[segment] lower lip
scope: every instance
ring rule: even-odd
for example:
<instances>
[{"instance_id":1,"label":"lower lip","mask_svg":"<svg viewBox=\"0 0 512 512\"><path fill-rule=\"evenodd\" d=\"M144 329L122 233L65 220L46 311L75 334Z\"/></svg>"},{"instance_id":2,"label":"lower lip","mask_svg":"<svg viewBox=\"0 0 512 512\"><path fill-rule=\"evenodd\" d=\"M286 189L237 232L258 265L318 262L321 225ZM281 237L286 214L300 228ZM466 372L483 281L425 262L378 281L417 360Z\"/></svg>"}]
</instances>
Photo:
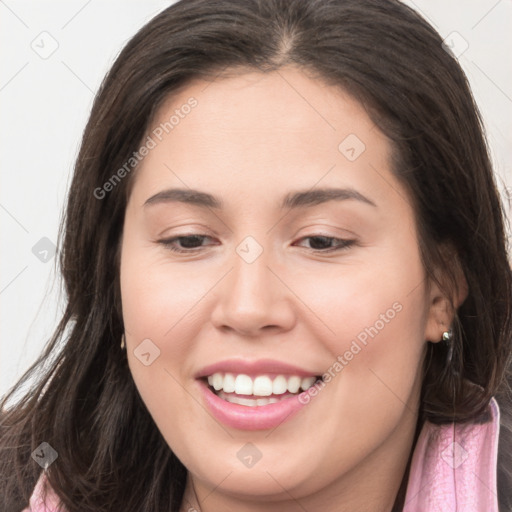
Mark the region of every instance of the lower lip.
<instances>
[{"instance_id":1,"label":"lower lip","mask_svg":"<svg viewBox=\"0 0 512 512\"><path fill-rule=\"evenodd\" d=\"M304 392L276 403L259 406L245 406L228 402L222 399L212 392L206 383L201 380L197 380L207 406L215 418L230 427L246 430L260 430L271 429L276 427L289 419L309 402L309 399L304 400L303 404L298 398L308 392Z\"/></svg>"}]
</instances>

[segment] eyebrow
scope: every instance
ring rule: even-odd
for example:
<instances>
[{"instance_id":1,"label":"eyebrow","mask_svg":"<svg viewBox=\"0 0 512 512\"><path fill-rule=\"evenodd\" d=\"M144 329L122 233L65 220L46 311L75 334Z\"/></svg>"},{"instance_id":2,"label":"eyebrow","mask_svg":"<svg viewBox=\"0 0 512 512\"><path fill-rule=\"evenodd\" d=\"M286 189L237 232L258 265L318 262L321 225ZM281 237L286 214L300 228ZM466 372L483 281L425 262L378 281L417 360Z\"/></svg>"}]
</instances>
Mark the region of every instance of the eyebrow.
<instances>
[{"instance_id":1,"label":"eyebrow","mask_svg":"<svg viewBox=\"0 0 512 512\"><path fill-rule=\"evenodd\" d=\"M284 196L281 205L281 209L291 208L292 209L302 208L315 206L330 201L356 200L374 207L378 207L374 202L353 188L322 188L317 189L291 192ZM152 196L145 201L144 207L156 204L174 202L178 202L195 205L201 207L222 210L224 206L224 202L219 198L208 193L192 189L185 189L174 188L161 191Z\"/></svg>"}]
</instances>

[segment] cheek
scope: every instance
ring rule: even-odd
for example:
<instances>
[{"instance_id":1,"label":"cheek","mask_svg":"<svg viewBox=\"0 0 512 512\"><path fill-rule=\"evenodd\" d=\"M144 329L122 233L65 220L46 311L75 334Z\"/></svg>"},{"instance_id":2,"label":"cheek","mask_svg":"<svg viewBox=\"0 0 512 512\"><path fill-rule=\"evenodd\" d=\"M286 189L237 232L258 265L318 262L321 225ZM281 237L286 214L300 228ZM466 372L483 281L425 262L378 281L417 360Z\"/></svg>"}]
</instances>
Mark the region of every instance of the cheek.
<instances>
[{"instance_id":1,"label":"cheek","mask_svg":"<svg viewBox=\"0 0 512 512\"><path fill-rule=\"evenodd\" d=\"M201 325L194 313L194 305L204 292L202 288L184 277L183 272L176 266L166 265L162 258L155 259L155 251L140 243L135 237L130 238L129 234L123 240L120 274L123 319L126 333L127 356L132 375L146 403L151 410L166 411L169 407L160 401L181 397L179 383L189 369L183 364L192 347Z\"/></svg>"},{"instance_id":2,"label":"cheek","mask_svg":"<svg viewBox=\"0 0 512 512\"><path fill-rule=\"evenodd\" d=\"M294 280L294 289L311 311L316 314L316 338L322 340L333 356L347 354L347 359L351 361L356 359L367 364L378 364L385 359L383 353L393 352L396 364L403 358L416 357L424 344L423 336L426 320L427 299L424 288L424 273L417 247L412 238L402 243L393 243L381 250L369 251L360 259L348 258L341 264L332 265L332 270L300 273Z\"/></svg>"},{"instance_id":3,"label":"cheek","mask_svg":"<svg viewBox=\"0 0 512 512\"><path fill-rule=\"evenodd\" d=\"M195 308L199 298L206 293L207 287L203 280L187 278L178 265L171 266L160 258L155 260L150 251L126 237L121 258L121 289L123 318L125 326L128 363L135 384L149 412L170 446L180 446L187 437L188 422L176 421L177 412L186 410L191 417L202 418L205 412L186 393L183 383L190 379L191 369L190 355L194 352L195 340L200 338L199 332L204 322L199 321ZM149 345L149 364L145 365L139 349L148 340L157 347L157 352Z\"/></svg>"},{"instance_id":4,"label":"cheek","mask_svg":"<svg viewBox=\"0 0 512 512\"><path fill-rule=\"evenodd\" d=\"M153 256L154 251L148 251L147 248L133 247L127 241L121 260L121 290L124 322L126 330L135 339L153 337L161 343L165 339L166 345L171 345L179 352L181 338L178 334L186 324L188 329L195 324L198 328L196 304L214 283L213 275L210 286L208 279L197 279L178 264L166 262L164 256Z\"/></svg>"},{"instance_id":5,"label":"cheek","mask_svg":"<svg viewBox=\"0 0 512 512\"><path fill-rule=\"evenodd\" d=\"M414 407L413 399L418 383L421 379L421 364L425 346L424 334L427 315L427 305L424 287L424 272L416 246L411 239L408 244L393 244L388 250L382 251L371 261L360 262L340 271L336 269L327 279L315 280L316 288L309 287L305 276L301 290L312 310L317 311L328 331L322 327L317 330L316 338L321 339L331 355L331 364L326 370L330 381L335 403L345 404L355 414L348 428L356 432L358 428L366 429L368 421L374 418L378 425L379 418L391 414L396 416L402 413L405 405L411 400L411 411ZM316 291L307 295L307 289Z\"/></svg>"}]
</instances>

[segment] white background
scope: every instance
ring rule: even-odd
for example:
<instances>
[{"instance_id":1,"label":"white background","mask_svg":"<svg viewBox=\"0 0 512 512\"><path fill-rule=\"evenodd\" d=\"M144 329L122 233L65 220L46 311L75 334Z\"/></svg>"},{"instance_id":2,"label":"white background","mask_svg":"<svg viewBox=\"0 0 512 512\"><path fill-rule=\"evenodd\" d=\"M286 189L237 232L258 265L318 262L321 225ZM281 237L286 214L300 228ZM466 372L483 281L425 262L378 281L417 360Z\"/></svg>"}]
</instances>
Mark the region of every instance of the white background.
<instances>
[{"instance_id":1,"label":"white background","mask_svg":"<svg viewBox=\"0 0 512 512\"><path fill-rule=\"evenodd\" d=\"M0 295L0 396L8 390L35 359L57 325L63 306L59 293L61 283L56 271L56 257L43 262L31 250L44 236L56 244L59 224L75 158L94 95L103 77L124 45L144 23L173 2L160 0L91 0L41 1L0 0L0 173L0 240L1 248ZM512 186L512 43L512 2L508 0L409 0L404 2L419 10L458 51L469 45L458 58L469 79L486 124L500 190L504 193ZM59 45L51 56L43 59L37 52L43 53Z\"/></svg>"}]
</instances>

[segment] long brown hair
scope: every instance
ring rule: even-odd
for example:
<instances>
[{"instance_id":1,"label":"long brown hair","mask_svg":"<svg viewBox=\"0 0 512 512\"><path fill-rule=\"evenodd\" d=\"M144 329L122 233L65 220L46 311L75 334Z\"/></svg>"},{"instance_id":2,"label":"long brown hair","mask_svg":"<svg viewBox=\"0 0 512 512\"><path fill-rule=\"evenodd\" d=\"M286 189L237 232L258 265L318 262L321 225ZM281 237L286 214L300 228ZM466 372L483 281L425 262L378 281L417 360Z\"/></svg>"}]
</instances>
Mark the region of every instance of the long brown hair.
<instances>
[{"instance_id":1,"label":"long brown hair","mask_svg":"<svg viewBox=\"0 0 512 512\"><path fill-rule=\"evenodd\" d=\"M446 368L446 345L428 343L418 426L426 419L435 423L468 421L480 415L494 395L501 409L498 480L500 510L512 509L511 271L507 255L504 214L493 175L480 116L466 78L455 58L443 49L441 37L418 13L396 0L181 0L156 16L127 43L104 80L96 96L77 159L59 239L59 261L68 301L63 317L43 353L0 403L0 509L13 512L25 507L41 470L30 454L44 440L58 452L58 459L48 468L48 480L70 512L135 512L179 511L187 471L163 439L139 395L119 345L123 330L119 277L119 248L127 198L136 168L101 199L94 194L137 150L159 105L195 77L212 77L237 69L275 70L293 63L354 95L394 145L394 172L410 192L420 236L420 248L427 275L436 280L434 268L453 269L453 261L460 265L469 286L469 295L456 314L452 363ZM12 407L6 404L34 376L38 379ZM450 281L439 283L450 290Z\"/></svg>"}]
</instances>

